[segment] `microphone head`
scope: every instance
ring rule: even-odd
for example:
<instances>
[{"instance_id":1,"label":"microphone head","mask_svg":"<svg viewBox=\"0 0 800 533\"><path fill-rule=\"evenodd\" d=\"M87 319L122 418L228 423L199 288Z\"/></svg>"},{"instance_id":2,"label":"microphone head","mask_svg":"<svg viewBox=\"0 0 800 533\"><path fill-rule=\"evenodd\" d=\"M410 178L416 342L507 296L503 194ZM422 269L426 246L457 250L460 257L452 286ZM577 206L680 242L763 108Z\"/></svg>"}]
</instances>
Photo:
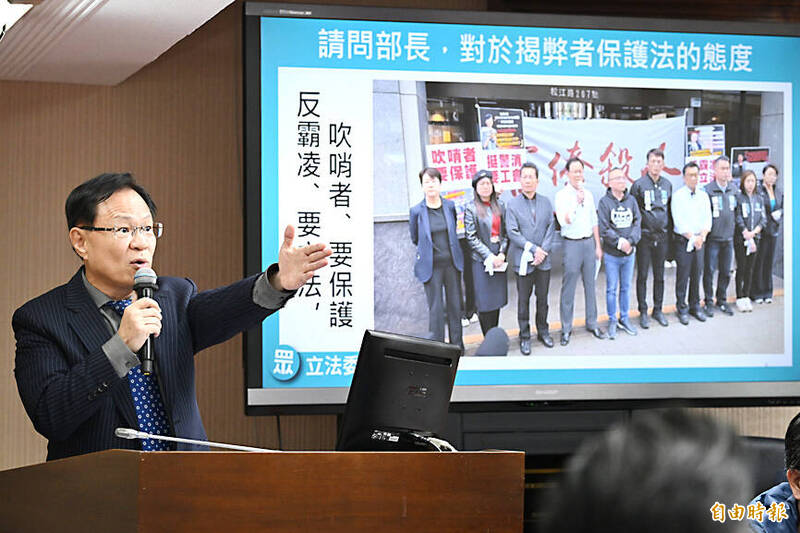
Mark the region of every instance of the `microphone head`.
<instances>
[{"instance_id":1,"label":"microphone head","mask_svg":"<svg viewBox=\"0 0 800 533\"><path fill-rule=\"evenodd\" d=\"M157 288L157 275L151 268L143 267L138 269L134 276L134 289L148 287L153 288Z\"/></svg>"},{"instance_id":2,"label":"microphone head","mask_svg":"<svg viewBox=\"0 0 800 533\"><path fill-rule=\"evenodd\" d=\"M115 435L118 437L131 440L139 438L139 431L127 428L115 428Z\"/></svg>"}]
</instances>

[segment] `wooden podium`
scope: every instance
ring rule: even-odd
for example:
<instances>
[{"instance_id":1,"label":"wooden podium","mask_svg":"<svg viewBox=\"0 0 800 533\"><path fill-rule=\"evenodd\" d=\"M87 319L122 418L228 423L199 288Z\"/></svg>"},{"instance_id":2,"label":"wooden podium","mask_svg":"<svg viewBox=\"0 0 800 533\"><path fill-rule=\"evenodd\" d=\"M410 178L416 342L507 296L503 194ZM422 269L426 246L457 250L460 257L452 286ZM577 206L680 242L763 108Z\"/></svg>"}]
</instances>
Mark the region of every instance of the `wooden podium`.
<instances>
[{"instance_id":1,"label":"wooden podium","mask_svg":"<svg viewBox=\"0 0 800 533\"><path fill-rule=\"evenodd\" d=\"M417 532L522 532L524 457L522 452L393 453L383 452L293 452L267 453L177 452L147 452L111 450L0 472L0 529L3 533L30 532L166 532L221 533L274 531L285 532L312 531L316 533L388 531Z\"/></svg>"}]
</instances>

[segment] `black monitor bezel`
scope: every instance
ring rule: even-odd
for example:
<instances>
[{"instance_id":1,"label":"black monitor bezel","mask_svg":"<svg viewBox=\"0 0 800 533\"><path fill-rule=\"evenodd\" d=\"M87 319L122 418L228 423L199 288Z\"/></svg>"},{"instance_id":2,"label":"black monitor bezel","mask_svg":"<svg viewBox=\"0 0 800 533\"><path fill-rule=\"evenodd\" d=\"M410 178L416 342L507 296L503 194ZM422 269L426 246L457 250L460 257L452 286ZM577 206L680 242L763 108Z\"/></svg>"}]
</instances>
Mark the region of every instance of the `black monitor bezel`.
<instances>
[{"instance_id":1,"label":"black monitor bezel","mask_svg":"<svg viewBox=\"0 0 800 533\"><path fill-rule=\"evenodd\" d=\"M260 70L260 16L360 20L382 20L402 22L433 22L447 24L475 24L505 26L528 26L562 28L628 30L660 32L687 32L800 37L800 24L786 23L675 19L659 19L635 17L568 15L428 9L412 9L329 5L246 2L243 7L243 46L244 178L244 275L251 275L261 270L261 212L249 202L261 199L260 123L261 111L259 90ZM800 406L800 396L710 396L694 397L665 395L652 398L601 398L587 399L464 401L451 403L451 410L459 412L600 409L634 409L676 404L698 407ZM243 342L244 394L245 414L251 415L302 414L342 414L346 405L335 403L252 405L248 404L248 389L261 388L262 362L261 344L262 332L260 325L245 333ZM700 387L710 382L699 382ZM670 386L667 382L658 386Z\"/></svg>"}]
</instances>

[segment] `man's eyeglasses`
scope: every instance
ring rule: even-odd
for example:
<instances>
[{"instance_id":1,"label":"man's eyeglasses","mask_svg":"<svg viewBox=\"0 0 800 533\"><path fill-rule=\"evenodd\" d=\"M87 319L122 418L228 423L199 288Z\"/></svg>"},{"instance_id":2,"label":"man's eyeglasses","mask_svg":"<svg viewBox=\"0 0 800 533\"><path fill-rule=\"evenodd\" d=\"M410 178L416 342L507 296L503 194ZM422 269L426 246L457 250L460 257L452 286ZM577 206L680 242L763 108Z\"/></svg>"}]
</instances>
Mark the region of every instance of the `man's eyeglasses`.
<instances>
[{"instance_id":1,"label":"man's eyeglasses","mask_svg":"<svg viewBox=\"0 0 800 533\"><path fill-rule=\"evenodd\" d=\"M145 238L157 239L162 236L164 227L162 223L154 223L153 225L137 226L121 226L105 227L83 226L78 226L79 229L91 231L98 231L111 232L112 236L117 239L132 239L138 233Z\"/></svg>"}]
</instances>

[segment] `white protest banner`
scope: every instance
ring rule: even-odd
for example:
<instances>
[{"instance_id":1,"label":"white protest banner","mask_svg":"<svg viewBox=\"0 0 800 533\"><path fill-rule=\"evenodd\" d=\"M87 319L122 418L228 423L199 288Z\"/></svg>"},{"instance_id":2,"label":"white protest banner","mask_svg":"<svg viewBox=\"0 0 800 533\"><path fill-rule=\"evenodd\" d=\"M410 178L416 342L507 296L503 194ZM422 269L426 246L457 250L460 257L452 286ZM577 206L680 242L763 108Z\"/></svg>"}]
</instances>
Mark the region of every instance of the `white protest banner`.
<instances>
[{"instance_id":1,"label":"white protest banner","mask_svg":"<svg viewBox=\"0 0 800 533\"><path fill-rule=\"evenodd\" d=\"M477 170L486 169L493 171L498 190L513 190L519 180L519 167L525 162L532 162L538 167L540 179L539 192L551 198L566 181L566 160L576 156L583 162L586 187L591 190L597 201L605 192L609 170L619 166L631 183L646 173L646 153L654 147L665 153L663 175L671 180L676 188L682 184L682 169L684 158L685 121L683 117L656 120L632 121L603 119L566 121L524 117L525 149L507 150L483 150L479 142L441 144L425 146L428 165L435 167L442 173L442 191L471 190L471 178Z\"/></svg>"},{"instance_id":2,"label":"white protest banner","mask_svg":"<svg viewBox=\"0 0 800 533\"><path fill-rule=\"evenodd\" d=\"M539 192L551 198L567 180L566 161L572 157L578 157L584 164L585 185L593 194L596 201L605 194L608 174L613 167L620 167L630 183L646 174L647 152L654 147L665 153L662 175L669 179L676 187L681 185L684 156L684 117L655 120L633 121L602 119L566 121L532 118L526 118L524 124L526 153L526 159L538 166L540 179Z\"/></svg>"}]
</instances>

